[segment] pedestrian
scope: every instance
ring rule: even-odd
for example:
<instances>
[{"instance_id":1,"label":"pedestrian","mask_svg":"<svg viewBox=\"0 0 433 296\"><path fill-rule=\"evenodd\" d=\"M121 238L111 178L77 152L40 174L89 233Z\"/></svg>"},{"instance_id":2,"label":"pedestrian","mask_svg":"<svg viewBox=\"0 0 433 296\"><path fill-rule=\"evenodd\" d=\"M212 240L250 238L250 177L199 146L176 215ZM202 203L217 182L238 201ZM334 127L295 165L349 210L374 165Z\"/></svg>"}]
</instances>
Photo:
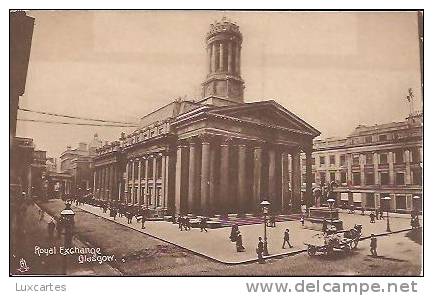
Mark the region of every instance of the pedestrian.
<instances>
[{"instance_id":1,"label":"pedestrian","mask_svg":"<svg viewBox=\"0 0 433 296\"><path fill-rule=\"evenodd\" d=\"M51 219L51 220L48 224L48 232L49 240L52 241L53 239L55 227L55 223L53 219Z\"/></svg>"},{"instance_id":2,"label":"pedestrian","mask_svg":"<svg viewBox=\"0 0 433 296\"><path fill-rule=\"evenodd\" d=\"M175 214L172 214L171 220L172 222L172 224L176 224L176 218Z\"/></svg>"},{"instance_id":3,"label":"pedestrian","mask_svg":"<svg viewBox=\"0 0 433 296\"><path fill-rule=\"evenodd\" d=\"M44 217L44 212L41 208L39 211L39 221L43 221Z\"/></svg>"},{"instance_id":4,"label":"pedestrian","mask_svg":"<svg viewBox=\"0 0 433 296\"><path fill-rule=\"evenodd\" d=\"M294 247L290 244L290 240L289 240L290 238L289 229L286 229L284 233L284 235L282 249L286 249L285 248L286 241L287 243L289 247L289 248L293 248Z\"/></svg>"},{"instance_id":5,"label":"pedestrian","mask_svg":"<svg viewBox=\"0 0 433 296\"><path fill-rule=\"evenodd\" d=\"M350 207L349 213L354 214L355 213L355 209L353 204L351 204Z\"/></svg>"},{"instance_id":6,"label":"pedestrian","mask_svg":"<svg viewBox=\"0 0 433 296\"><path fill-rule=\"evenodd\" d=\"M375 212L376 220L379 220L379 209L377 208L375 208Z\"/></svg>"},{"instance_id":7,"label":"pedestrian","mask_svg":"<svg viewBox=\"0 0 433 296\"><path fill-rule=\"evenodd\" d=\"M271 227L276 227L276 219L275 215L272 215L270 219L271 225Z\"/></svg>"},{"instance_id":8,"label":"pedestrian","mask_svg":"<svg viewBox=\"0 0 433 296\"><path fill-rule=\"evenodd\" d=\"M208 232L206 228L207 226L207 222L205 217L202 217L200 221L200 231L203 232L203 231Z\"/></svg>"},{"instance_id":9,"label":"pedestrian","mask_svg":"<svg viewBox=\"0 0 433 296\"><path fill-rule=\"evenodd\" d=\"M180 231L184 230L183 229L183 227L184 221L183 223L183 218L180 214L178 218L178 223Z\"/></svg>"},{"instance_id":10,"label":"pedestrian","mask_svg":"<svg viewBox=\"0 0 433 296\"><path fill-rule=\"evenodd\" d=\"M232 242L235 242L237 237L237 234L239 230L238 226L235 222L235 224L233 224L231 228L231 232L230 237L229 237Z\"/></svg>"},{"instance_id":11,"label":"pedestrian","mask_svg":"<svg viewBox=\"0 0 433 296\"><path fill-rule=\"evenodd\" d=\"M363 205L361 208L361 215L365 215L365 209Z\"/></svg>"},{"instance_id":12,"label":"pedestrian","mask_svg":"<svg viewBox=\"0 0 433 296\"><path fill-rule=\"evenodd\" d=\"M369 216L370 216L370 223L375 223L375 214L372 210Z\"/></svg>"},{"instance_id":13,"label":"pedestrian","mask_svg":"<svg viewBox=\"0 0 433 296\"><path fill-rule=\"evenodd\" d=\"M258 240L259 240L258 245L256 249L256 252L258 257L258 261L261 265L262 264L265 262L263 257L264 245L261 237L259 237Z\"/></svg>"},{"instance_id":14,"label":"pedestrian","mask_svg":"<svg viewBox=\"0 0 433 296\"><path fill-rule=\"evenodd\" d=\"M380 219L381 220L385 219L384 218L384 213L383 208L380 208L380 213L379 211Z\"/></svg>"},{"instance_id":15,"label":"pedestrian","mask_svg":"<svg viewBox=\"0 0 433 296\"><path fill-rule=\"evenodd\" d=\"M377 239L374 234L371 234L370 251L373 257L377 257Z\"/></svg>"},{"instance_id":16,"label":"pedestrian","mask_svg":"<svg viewBox=\"0 0 433 296\"><path fill-rule=\"evenodd\" d=\"M239 233L236 240L236 248L237 252L244 252L245 250L244 245L243 247L242 235Z\"/></svg>"},{"instance_id":17,"label":"pedestrian","mask_svg":"<svg viewBox=\"0 0 433 296\"><path fill-rule=\"evenodd\" d=\"M185 229L187 230L191 230L191 226L190 219L189 217L186 217L184 221L185 221Z\"/></svg>"},{"instance_id":18,"label":"pedestrian","mask_svg":"<svg viewBox=\"0 0 433 296\"><path fill-rule=\"evenodd\" d=\"M301 216L300 221L302 226L304 227L305 221L304 214L301 214Z\"/></svg>"},{"instance_id":19,"label":"pedestrian","mask_svg":"<svg viewBox=\"0 0 433 296\"><path fill-rule=\"evenodd\" d=\"M140 210L139 216L140 214L141 218L141 229L145 229L146 213L146 211L144 207L143 206Z\"/></svg>"}]
</instances>

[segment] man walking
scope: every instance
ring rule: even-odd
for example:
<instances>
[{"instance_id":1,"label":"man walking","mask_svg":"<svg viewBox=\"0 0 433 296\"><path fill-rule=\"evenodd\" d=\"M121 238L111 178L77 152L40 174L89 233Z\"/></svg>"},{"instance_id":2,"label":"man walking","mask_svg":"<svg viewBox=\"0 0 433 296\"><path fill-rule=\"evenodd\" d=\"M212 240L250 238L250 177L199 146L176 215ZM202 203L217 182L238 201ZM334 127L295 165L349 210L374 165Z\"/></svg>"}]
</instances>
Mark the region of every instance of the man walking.
<instances>
[{"instance_id":1,"label":"man walking","mask_svg":"<svg viewBox=\"0 0 433 296\"><path fill-rule=\"evenodd\" d=\"M143 206L140 210L140 213L139 213L141 217L141 229L145 229L146 213L146 211L144 207Z\"/></svg>"},{"instance_id":2,"label":"man walking","mask_svg":"<svg viewBox=\"0 0 433 296\"><path fill-rule=\"evenodd\" d=\"M370 216L370 223L375 223L375 214L372 210L369 216Z\"/></svg>"},{"instance_id":3,"label":"man walking","mask_svg":"<svg viewBox=\"0 0 433 296\"><path fill-rule=\"evenodd\" d=\"M203 232L203 231L208 232L206 228L207 226L207 222L205 217L202 217L200 221L200 231Z\"/></svg>"},{"instance_id":4,"label":"man walking","mask_svg":"<svg viewBox=\"0 0 433 296\"><path fill-rule=\"evenodd\" d=\"M258 245L256 249L256 252L258 256L258 262L261 264L265 263L264 262L263 253L264 249L264 245L262 241L262 239L261 237L257 238L259 239Z\"/></svg>"},{"instance_id":5,"label":"man walking","mask_svg":"<svg viewBox=\"0 0 433 296\"><path fill-rule=\"evenodd\" d=\"M287 243L289 247L289 248L293 248L293 247L290 243L289 239L290 237L289 233L289 229L286 229L284 233L284 238L283 242L282 249L286 249L285 248L286 241Z\"/></svg>"},{"instance_id":6,"label":"man walking","mask_svg":"<svg viewBox=\"0 0 433 296\"><path fill-rule=\"evenodd\" d=\"M371 234L370 251L373 257L377 257L377 239L374 234Z\"/></svg>"}]
</instances>

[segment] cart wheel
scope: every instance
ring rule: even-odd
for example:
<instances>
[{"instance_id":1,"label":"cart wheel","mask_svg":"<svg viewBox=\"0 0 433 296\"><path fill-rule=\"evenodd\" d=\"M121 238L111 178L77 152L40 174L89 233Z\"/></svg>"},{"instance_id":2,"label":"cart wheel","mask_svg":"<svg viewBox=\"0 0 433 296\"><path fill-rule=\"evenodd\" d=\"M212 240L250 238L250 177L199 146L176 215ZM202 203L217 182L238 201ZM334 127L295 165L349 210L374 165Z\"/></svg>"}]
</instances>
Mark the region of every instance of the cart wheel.
<instances>
[{"instance_id":1,"label":"cart wheel","mask_svg":"<svg viewBox=\"0 0 433 296\"><path fill-rule=\"evenodd\" d=\"M359 243L358 239L353 240L351 243L351 247L350 245L351 249L356 249L358 245L358 241Z\"/></svg>"},{"instance_id":2,"label":"cart wheel","mask_svg":"<svg viewBox=\"0 0 433 296\"><path fill-rule=\"evenodd\" d=\"M309 256L314 256L316 252L316 251L315 247L311 246L308 246L307 252Z\"/></svg>"}]
</instances>

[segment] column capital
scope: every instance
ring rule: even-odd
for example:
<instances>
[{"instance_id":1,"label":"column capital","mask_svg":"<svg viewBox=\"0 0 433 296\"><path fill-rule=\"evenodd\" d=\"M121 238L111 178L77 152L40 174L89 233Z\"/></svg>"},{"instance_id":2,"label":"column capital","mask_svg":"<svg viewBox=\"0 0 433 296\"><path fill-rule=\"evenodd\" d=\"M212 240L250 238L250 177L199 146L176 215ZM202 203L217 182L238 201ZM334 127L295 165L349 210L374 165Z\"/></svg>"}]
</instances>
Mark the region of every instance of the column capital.
<instances>
[{"instance_id":1,"label":"column capital","mask_svg":"<svg viewBox=\"0 0 433 296\"><path fill-rule=\"evenodd\" d=\"M233 143L233 138L231 137L223 137L221 140L221 141L220 145L223 146L227 146Z\"/></svg>"},{"instance_id":2,"label":"column capital","mask_svg":"<svg viewBox=\"0 0 433 296\"><path fill-rule=\"evenodd\" d=\"M216 137L212 134L207 133L203 133L198 136L198 137L200 140L202 144L210 144L210 142L212 142L215 138Z\"/></svg>"}]
</instances>

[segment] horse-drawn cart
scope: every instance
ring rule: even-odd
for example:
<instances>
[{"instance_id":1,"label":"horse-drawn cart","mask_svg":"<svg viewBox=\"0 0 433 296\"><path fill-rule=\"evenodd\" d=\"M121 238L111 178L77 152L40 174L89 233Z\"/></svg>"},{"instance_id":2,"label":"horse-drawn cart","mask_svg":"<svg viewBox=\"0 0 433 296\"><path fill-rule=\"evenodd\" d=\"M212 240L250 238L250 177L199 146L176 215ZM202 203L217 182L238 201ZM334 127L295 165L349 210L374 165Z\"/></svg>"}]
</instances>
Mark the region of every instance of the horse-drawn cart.
<instances>
[{"instance_id":1,"label":"horse-drawn cart","mask_svg":"<svg viewBox=\"0 0 433 296\"><path fill-rule=\"evenodd\" d=\"M348 253L357 247L361 234L362 225L357 224L355 227L349 230L335 231L330 231L326 233L322 233L316 234L308 241L303 243L307 246L307 251L308 255L313 256L317 253L321 253L327 255L331 255L335 250L340 250Z\"/></svg>"}]
</instances>

